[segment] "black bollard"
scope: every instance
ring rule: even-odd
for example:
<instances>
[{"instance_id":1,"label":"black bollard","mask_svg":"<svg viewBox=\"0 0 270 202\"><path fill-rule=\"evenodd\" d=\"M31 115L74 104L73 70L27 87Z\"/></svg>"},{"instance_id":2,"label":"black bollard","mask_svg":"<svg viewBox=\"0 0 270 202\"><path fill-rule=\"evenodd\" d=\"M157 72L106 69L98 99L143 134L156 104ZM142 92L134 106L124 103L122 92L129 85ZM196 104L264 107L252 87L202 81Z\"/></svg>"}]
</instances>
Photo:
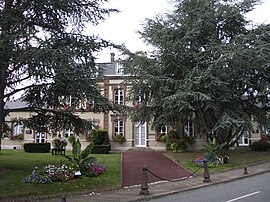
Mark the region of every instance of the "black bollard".
<instances>
[{"instance_id":1,"label":"black bollard","mask_svg":"<svg viewBox=\"0 0 270 202\"><path fill-rule=\"evenodd\" d=\"M203 176L204 178L203 183L211 182L210 175L208 169L207 160L205 160L203 161L204 165L204 172Z\"/></svg>"},{"instance_id":2,"label":"black bollard","mask_svg":"<svg viewBox=\"0 0 270 202\"><path fill-rule=\"evenodd\" d=\"M61 202L66 202L66 197L62 197L62 198Z\"/></svg>"},{"instance_id":3,"label":"black bollard","mask_svg":"<svg viewBox=\"0 0 270 202\"><path fill-rule=\"evenodd\" d=\"M244 175L248 174L247 167L244 167L244 174L243 172Z\"/></svg>"},{"instance_id":4,"label":"black bollard","mask_svg":"<svg viewBox=\"0 0 270 202\"><path fill-rule=\"evenodd\" d=\"M148 185L148 181L147 176L148 169L146 165L144 165L142 169L142 178L141 189L139 194L143 195L147 195L149 194L148 187L149 189Z\"/></svg>"}]
</instances>

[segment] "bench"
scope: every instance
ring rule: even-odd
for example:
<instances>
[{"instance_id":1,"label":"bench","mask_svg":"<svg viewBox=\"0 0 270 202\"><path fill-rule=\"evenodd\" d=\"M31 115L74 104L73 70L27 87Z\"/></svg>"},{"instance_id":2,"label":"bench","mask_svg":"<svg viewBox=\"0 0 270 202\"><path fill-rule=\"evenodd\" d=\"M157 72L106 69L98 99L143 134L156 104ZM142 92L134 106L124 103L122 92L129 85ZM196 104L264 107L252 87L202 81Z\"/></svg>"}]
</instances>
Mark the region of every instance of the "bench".
<instances>
[{"instance_id":1,"label":"bench","mask_svg":"<svg viewBox=\"0 0 270 202\"><path fill-rule=\"evenodd\" d=\"M62 148L53 148L52 151L52 155L60 155L58 154L62 155L66 155L65 154L66 149Z\"/></svg>"}]
</instances>

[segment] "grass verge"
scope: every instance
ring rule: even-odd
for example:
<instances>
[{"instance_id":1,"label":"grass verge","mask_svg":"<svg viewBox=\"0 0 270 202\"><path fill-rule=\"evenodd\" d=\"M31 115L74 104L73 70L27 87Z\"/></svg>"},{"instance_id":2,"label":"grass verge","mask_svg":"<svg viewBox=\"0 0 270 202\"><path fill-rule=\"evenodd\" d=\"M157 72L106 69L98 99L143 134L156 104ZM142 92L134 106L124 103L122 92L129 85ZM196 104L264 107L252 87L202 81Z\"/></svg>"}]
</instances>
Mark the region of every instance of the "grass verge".
<instances>
[{"instance_id":1,"label":"grass verge","mask_svg":"<svg viewBox=\"0 0 270 202\"><path fill-rule=\"evenodd\" d=\"M221 165L217 167L213 168L209 168L209 172L218 172L224 170L240 167L243 167L247 165L262 162L270 162L270 151L261 152L251 151L250 149L246 148L237 148L239 149L229 151L229 157L230 155L229 163ZM199 156L203 156L204 152L203 151L199 151L197 152L191 152L171 153L167 153L168 156L175 161L192 173L193 172L199 168L193 163L194 159ZM201 169L196 173L200 174L203 174L203 169Z\"/></svg>"},{"instance_id":2,"label":"grass verge","mask_svg":"<svg viewBox=\"0 0 270 202\"><path fill-rule=\"evenodd\" d=\"M31 174L32 170L36 167L40 168L49 164L60 165L62 160L63 163L67 162L65 157L61 156L53 156L49 153L26 153L21 150L2 150L0 153L0 200L4 198L11 198L37 196L45 196L59 194L79 192L94 191L119 188L121 185L121 173L120 175L121 158L121 154L94 154L90 155L97 158L97 163L105 166L106 172L98 177L88 178L81 178L60 183L42 184L28 184L22 183L22 179ZM72 153L67 152L67 156Z\"/></svg>"}]
</instances>

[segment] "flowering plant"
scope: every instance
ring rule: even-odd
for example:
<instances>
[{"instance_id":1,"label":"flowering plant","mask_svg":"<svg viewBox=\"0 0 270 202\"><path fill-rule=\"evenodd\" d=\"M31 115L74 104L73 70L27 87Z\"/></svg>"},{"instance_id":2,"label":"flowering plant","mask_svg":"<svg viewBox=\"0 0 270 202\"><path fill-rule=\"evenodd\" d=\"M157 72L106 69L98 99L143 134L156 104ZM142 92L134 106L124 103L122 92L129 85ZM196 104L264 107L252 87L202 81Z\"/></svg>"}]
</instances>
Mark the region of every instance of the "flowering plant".
<instances>
[{"instance_id":1,"label":"flowering plant","mask_svg":"<svg viewBox=\"0 0 270 202\"><path fill-rule=\"evenodd\" d=\"M197 156L193 161L194 164L200 166L204 165L203 164L204 158L203 156Z\"/></svg>"},{"instance_id":2,"label":"flowering plant","mask_svg":"<svg viewBox=\"0 0 270 202\"><path fill-rule=\"evenodd\" d=\"M106 171L104 166L102 165L97 165L93 163L94 164L90 165L90 168L93 174L95 174L95 176L97 176L105 172Z\"/></svg>"},{"instance_id":3,"label":"flowering plant","mask_svg":"<svg viewBox=\"0 0 270 202\"><path fill-rule=\"evenodd\" d=\"M52 144L54 148L61 149L67 146L68 143L66 139L58 137L54 137L52 141Z\"/></svg>"},{"instance_id":4,"label":"flowering plant","mask_svg":"<svg viewBox=\"0 0 270 202\"><path fill-rule=\"evenodd\" d=\"M84 166L83 171L83 175L86 177L96 177L100 175L105 172L105 167L102 165L100 165L93 163L89 164L88 164Z\"/></svg>"},{"instance_id":5,"label":"flowering plant","mask_svg":"<svg viewBox=\"0 0 270 202\"><path fill-rule=\"evenodd\" d=\"M30 175L22 180L23 183L37 183L46 184L54 182L61 182L70 180L74 179L74 171L72 168L65 165L60 166L60 167L53 165L48 165L39 170L38 167L35 167L35 168Z\"/></svg>"}]
</instances>

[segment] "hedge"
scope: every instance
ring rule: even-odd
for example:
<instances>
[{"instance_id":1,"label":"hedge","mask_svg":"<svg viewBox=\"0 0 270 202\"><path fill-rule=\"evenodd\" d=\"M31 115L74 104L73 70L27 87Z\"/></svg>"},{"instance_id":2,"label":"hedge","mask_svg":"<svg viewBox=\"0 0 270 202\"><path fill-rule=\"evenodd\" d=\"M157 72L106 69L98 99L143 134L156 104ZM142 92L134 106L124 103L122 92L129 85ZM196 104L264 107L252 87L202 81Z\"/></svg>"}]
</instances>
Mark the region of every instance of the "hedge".
<instances>
[{"instance_id":1,"label":"hedge","mask_svg":"<svg viewBox=\"0 0 270 202\"><path fill-rule=\"evenodd\" d=\"M260 140L255 142L251 145L251 149L254 151L268 151L266 150L270 149L270 143L266 141Z\"/></svg>"},{"instance_id":2,"label":"hedge","mask_svg":"<svg viewBox=\"0 0 270 202\"><path fill-rule=\"evenodd\" d=\"M50 152L51 144L49 143L25 143L24 146L24 150L25 152L34 153L46 153Z\"/></svg>"},{"instance_id":3,"label":"hedge","mask_svg":"<svg viewBox=\"0 0 270 202\"><path fill-rule=\"evenodd\" d=\"M109 144L110 141L109 138L107 130L99 129L95 130L92 130L91 135L92 141L94 144L95 145L105 145Z\"/></svg>"},{"instance_id":4,"label":"hedge","mask_svg":"<svg viewBox=\"0 0 270 202\"><path fill-rule=\"evenodd\" d=\"M95 154L108 154L111 150L111 145L109 144L107 145L93 145L92 153Z\"/></svg>"}]
</instances>

